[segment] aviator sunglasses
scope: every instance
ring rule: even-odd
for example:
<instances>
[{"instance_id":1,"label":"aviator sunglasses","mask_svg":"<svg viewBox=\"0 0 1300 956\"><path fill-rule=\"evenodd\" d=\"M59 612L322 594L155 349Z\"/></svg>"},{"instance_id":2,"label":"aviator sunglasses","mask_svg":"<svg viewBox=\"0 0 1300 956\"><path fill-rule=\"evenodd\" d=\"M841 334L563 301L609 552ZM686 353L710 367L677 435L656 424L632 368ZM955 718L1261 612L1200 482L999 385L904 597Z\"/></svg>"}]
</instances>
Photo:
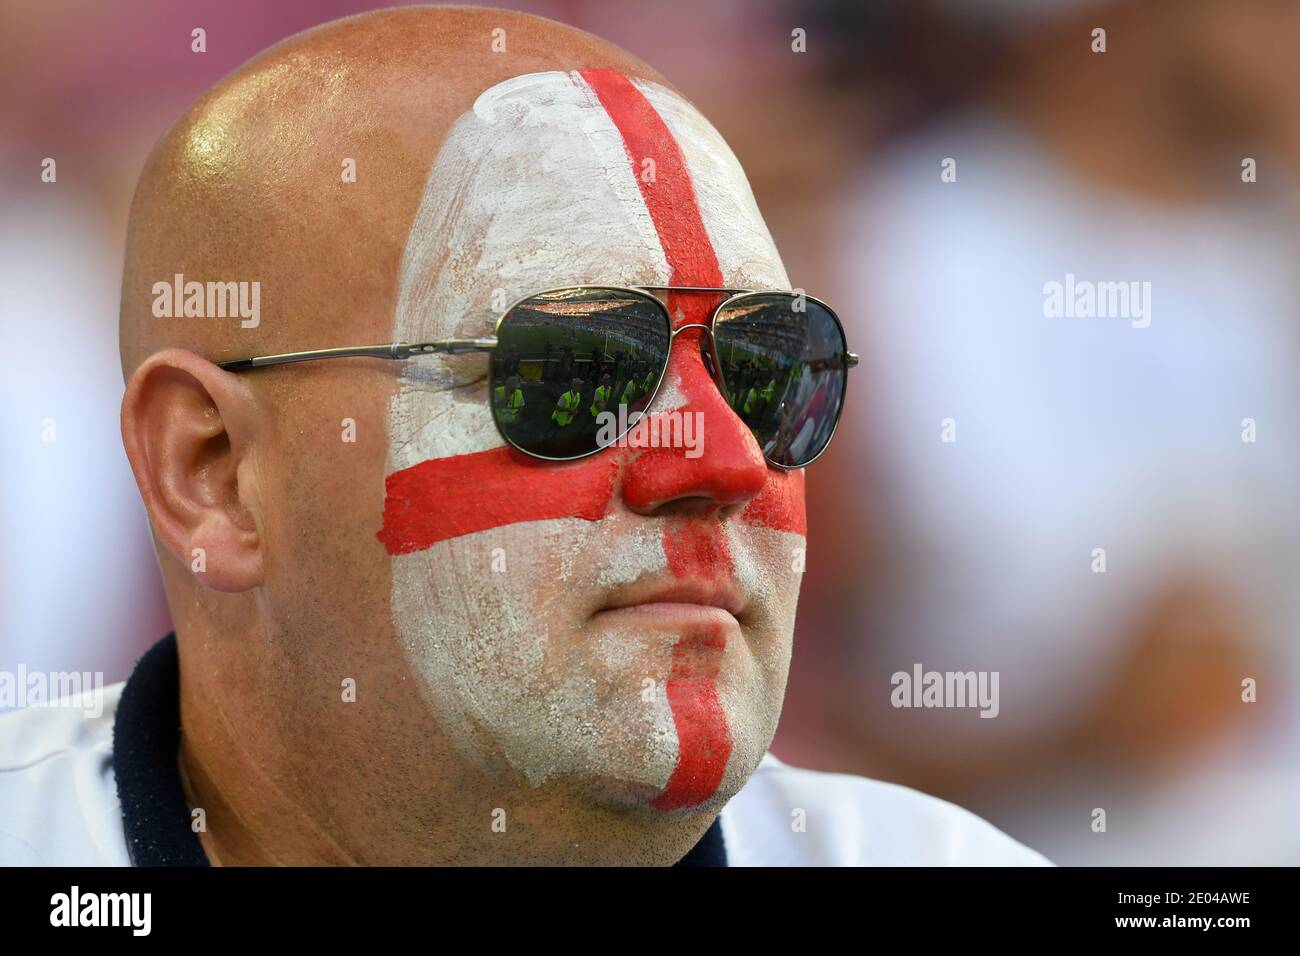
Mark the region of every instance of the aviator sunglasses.
<instances>
[{"instance_id":1,"label":"aviator sunglasses","mask_svg":"<svg viewBox=\"0 0 1300 956\"><path fill-rule=\"evenodd\" d=\"M489 391L491 410L498 430L508 444L529 456L553 462L587 457L624 438L648 411L665 377L673 339L686 329L700 329L701 359L729 406L754 435L770 465L783 469L801 469L821 455L833 437L843 406L848 370L859 358L847 349L843 328L836 314L820 300L790 292L683 286L581 286L559 288L531 294L511 305L496 323L495 337L345 347L263 356L217 363L218 367L232 372L319 359L361 356L405 361L422 355L490 352ZM685 324L674 330L668 307L652 292L714 294L722 297L707 324Z\"/></svg>"}]
</instances>

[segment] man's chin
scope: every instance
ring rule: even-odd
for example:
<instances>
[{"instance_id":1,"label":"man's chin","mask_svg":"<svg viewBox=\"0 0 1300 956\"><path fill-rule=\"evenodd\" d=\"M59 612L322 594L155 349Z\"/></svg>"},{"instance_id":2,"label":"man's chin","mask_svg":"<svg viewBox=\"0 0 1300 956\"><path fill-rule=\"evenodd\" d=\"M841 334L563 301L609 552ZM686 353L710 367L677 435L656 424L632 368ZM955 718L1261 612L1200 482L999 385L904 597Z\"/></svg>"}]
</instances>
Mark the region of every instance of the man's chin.
<instances>
[{"instance_id":1,"label":"man's chin","mask_svg":"<svg viewBox=\"0 0 1300 956\"><path fill-rule=\"evenodd\" d=\"M670 809L663 809L664 785L647 783L611 775L575 774L564 777L563 785L572 792L574 798L605 809L627 814L642 814L656 820L681 820L703 815L716 815L744 784L745 778L733 778L733 774L727 774L712 792L698 801L674 806Z\"/></svg>"}]
</instances>

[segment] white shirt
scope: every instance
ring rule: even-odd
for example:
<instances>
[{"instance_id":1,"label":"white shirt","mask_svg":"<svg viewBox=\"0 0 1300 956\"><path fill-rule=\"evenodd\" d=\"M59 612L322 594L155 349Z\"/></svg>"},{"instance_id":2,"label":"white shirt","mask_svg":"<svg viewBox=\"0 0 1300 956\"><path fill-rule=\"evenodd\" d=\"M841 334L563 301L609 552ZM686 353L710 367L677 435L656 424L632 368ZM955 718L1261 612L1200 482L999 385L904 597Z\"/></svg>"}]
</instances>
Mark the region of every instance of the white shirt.
<instances>
[{"instance_id":1,"label":"white shirt","mask_svg":"<svg viewBox=\"0 0 1300 956\"><path fill-rule=\"evenodd\" d=\"M788 766L768 753L745 786L720 812L728 866L948 865L1050 865L1047 860L965 809L907 788L850 775L823 773ZM31 707L0 716L0 865L130 866L112 763L113 722L123 683L103 688L103 714L90 718L77 706Z\"/></svg>"}]
</instances>

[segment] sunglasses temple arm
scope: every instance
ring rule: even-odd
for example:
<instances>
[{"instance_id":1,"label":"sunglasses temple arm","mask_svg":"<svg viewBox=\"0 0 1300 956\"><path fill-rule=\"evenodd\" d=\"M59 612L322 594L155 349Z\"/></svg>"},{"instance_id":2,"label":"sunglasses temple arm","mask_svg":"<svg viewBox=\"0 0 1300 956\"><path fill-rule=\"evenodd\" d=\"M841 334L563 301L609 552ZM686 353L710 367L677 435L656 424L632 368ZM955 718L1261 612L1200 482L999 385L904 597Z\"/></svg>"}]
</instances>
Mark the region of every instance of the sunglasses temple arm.
<instances>
[{"instance_id":1,"label":"sunglasses temple arm","mask_svg":"<svg viewBox=\"0 0 1300 956\"><path fill-rule=\"evenodd\" d=\"M393 343L307 351L264 356L216 363L222 370L234 372L263 367L334 358L357 357L368 357L395 360L404 360L418 355L438 353L455 354L478 351L490 351L496 347L497 340L493 338L477 338L473 339L453 339L419 343Z\"/></svg>"},{"instance_id":2,"label":"sunglasses temple arm","mask_svg":"<svg viewBox=\"0 0 1300 956\"><path fill-rule=\"evenodd\" d=\"M392 357L396 359L404 359L423 354L436 353L457 354L480 351L490 351L496 348L499 340L490 337L486 338L450 339L423 343L396 343L391 346L393 353Z\"/></svg>"}]
</instances>

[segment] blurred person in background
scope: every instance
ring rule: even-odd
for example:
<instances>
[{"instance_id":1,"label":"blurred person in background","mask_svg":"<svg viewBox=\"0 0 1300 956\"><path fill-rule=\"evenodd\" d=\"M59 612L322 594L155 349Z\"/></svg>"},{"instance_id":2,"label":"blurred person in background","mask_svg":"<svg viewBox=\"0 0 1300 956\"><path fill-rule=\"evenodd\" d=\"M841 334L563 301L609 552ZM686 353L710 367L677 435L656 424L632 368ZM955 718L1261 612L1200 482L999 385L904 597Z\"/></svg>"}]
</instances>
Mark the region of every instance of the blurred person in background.
<instances>
[{"instance_id":1,"label":"blurred person in background","mask_svg":"<svg viewBox=\"0 0 1300 956\"><path fill-rule=\"evenodd\" d=\"M120 443L114 436L123 387L116 366L116 327L126 218L135 178L160 128L216 78L277 37L340 14L381 4L343 0L267 5L257 0L233 0L218 5L139 0L117 5L0 0L0 105L4 134L0 139L0 278L0 326L6 337L0 356L0 435L9 451L0 470L0 672L101 672L108 683L125 678L135 660L171 625L142 509ZM201 24L211 38L196 52L191 31Z\"/></svg>"},{"instance_id":2,"label":"blurred person in background","mask_svg":"<svg viewBox=\"0 0 1300 956\"><path fill-rule=\"evenodd\" d=\"M818 501L823 514L849 515L806 608L780 744L820 765L876 774L967 801L1058 860L1076 863L1274 863L1300 860L1300 832L1288 796L1296 791L1295 627L1297 420L1297 179L1300 174L1300 121L1293 104L1300 73L1300 7L1277 0L1030 3L879 4L867 20L849 4L822 8L845 39L838 82L879 78L858 45L853 23L928 55L890 61L905 73L892 115L902 135L868 160L840 228L837 299L865 303L845 320L863 345L865 376L849 385L864 413L847 419L840 433L856 448L856 482L828 481ZM1001 708L993 721L966 710L891 707L891 676L919 664L940 670L1000 672ZM1149 283L1148 316L1048 317L1047 290L1069 280ZM1257 681L1259 703L1243 702L1245 679ZM1255 160L1259 181L1243 182L1244 159ZM1105 29L1106 52L1094 52L1094 28ZM1106 832L1095 832L1096 810L1107 811Z\"/></svg>"},{"instance_id":3,"label":"blurred person in background","mask_svg":"<svg viewBox=\"0 0 1300 956\"><path fill-rule=\"evenodd\" d=\"M0 474L0 672L41 671L103 672L107 682L125 677L134 658L170 626L144 515L114 429L122 388L112 360L116 350L115 315L120 286L121 230L139 158L134 154L132 122L126 107L141 108L141 82L97 29L112 12L80 8L76 17L59 4L0 3L0 113L4 134L0 139L0 314L0 437L7 448ZM56 69L43 54L53 46L67 58ZM134 34L141 44L158 37L147 27ZM15 704L0 698L0 712Z\"/></svg>"}]
</instances>

